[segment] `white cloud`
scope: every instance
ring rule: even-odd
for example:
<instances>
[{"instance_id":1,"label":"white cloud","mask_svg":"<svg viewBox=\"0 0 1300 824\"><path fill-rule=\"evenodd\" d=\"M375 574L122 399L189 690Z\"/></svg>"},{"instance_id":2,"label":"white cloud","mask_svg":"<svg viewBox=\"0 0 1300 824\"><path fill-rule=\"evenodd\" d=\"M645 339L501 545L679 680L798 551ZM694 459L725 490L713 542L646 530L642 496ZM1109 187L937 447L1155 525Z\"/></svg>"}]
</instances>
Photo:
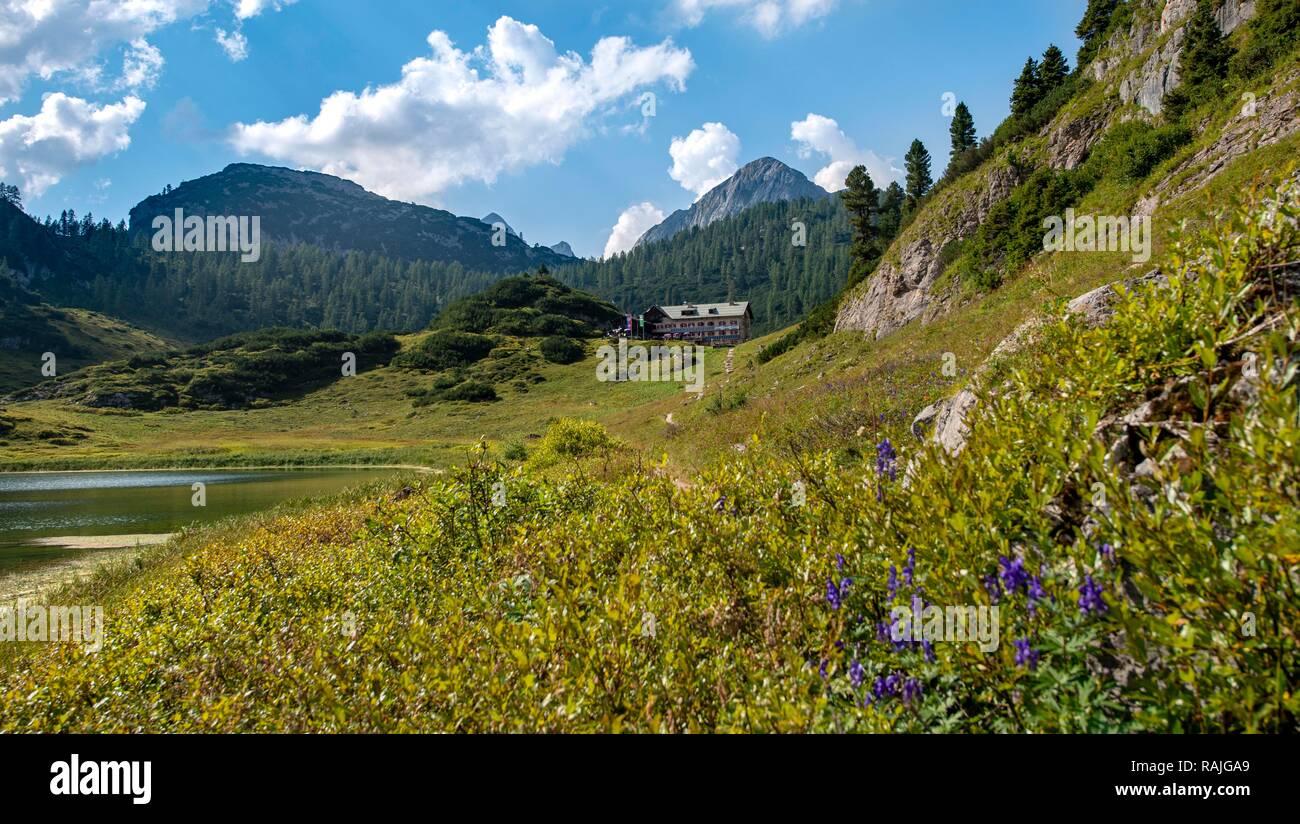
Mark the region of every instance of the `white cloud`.
<instances>
[{"instance_id":1,"label":"white cloud","mask_svg":"<svg viewBox=\"0 0 1300 824\"><path fill-rule=\"evenodd\" d=\"M883 158L870 149L861 149L839 127L835 120L821 115L810 113L804 120L791 123L791 138L799 144L798 153L801 158L807 158L815 154L826 156L830 162L815 174L814 182L831 193L844 188L844 179L855 165L864 165L877 188L887 186L890 181L901 179L903 172L892 164L888 158Z\"/></svg>"},{"instance_id":2,"label":"white cloud","mask_svg":"<svg viewBox=\"0 0 1300 824\"><path fill-rule=\"evenodd\" d=\"M150 89L155 85L163 67L164 60L160 51L141 37L132 41L129 49L124 56L122 74L118 84L119 88L140 89Z\"/></svg>"},{"instance_id":3,"label":"white cloud","mask_svg":"<svg viewBox=\"0 0 1300 824\"><path fill-rule=\"evenodd\" d=\"M217 28L215 35L216 40L232 62L238 62L244 60L248 53L248 41L241 31L237 30L228 32L223 29Z\"/></svg>"},{"instance_id":4,"label":"white cloud","mask_svg":"<svg viewBox=\"0 0 1300 824\"><path fill-rule=\"evenodd\" d=\"M603 258L607 258L631 249L639 238L649 229L663 221L665 214L650 202L642 202L624 210L613 228L604 248Z\"/></svg>"},{"instance_id":5,"label":"white cloud","mask_svg":"<svg viewBox=\"0 0 1300 824\"><path fill-rule=\"evenodd\" d=\"M26 3L0 2L0 104L20 97L30 76L37 76L47 80L61 73L72 73L96 86L104 71L97 61L103 52L127 47L121 79L109 85L116 88L148 87L162 64L161 55L143 40L145 36L178 20L194 16L207 8L209 0L35 0Z\"/></svg>"},{"instance_id":6,"label":"white cloud","mask_svg":"<svg viewBox=\"0 0 1300 824\"><path fill-rule=\"evenodd\" d=\"M673 161L669 174L671 178L696 195L696 199L732 175L738 167L737 159L740 151L740 139L721 122L710 122L691 132L685 138L675 137L671 141L669 153Z\"/></svg>"},{"instance_id":7,"label":"white cloud","mask_svg":"<svg viewBox=\"0 0 1300 824\"><path fill-rule=\"evenodd\" d=\"M35 116L15 115L0 122L0 178L18 182L26 195L37 197L73 169L124 149L130 144L129 128L145 109L145 103L137 97L128 96L118 103L102 106L57 92L44 96L40 111Z\"/></svg>"},{"instance_id":8,"label":"white cloud","mask_svg":"<svg viewBox=\"0 0 1300 824\"><path fill-rule=\"evenodd\" d=\"M625 37L605 37L595 44L589 62L575 52L558 53L553 43L536 28L503 15L489 30L487 44L467 53L456 48L447 34L434 30L427 38L432 54L404 64L399 82L355 92L337 91L323 100L316 116L299 115L276 122L235 123L231 142L241 153L257 153L286 162L350 178L384 195L411 200L424 198L471 179L492 183L500 173L546 162L558 162L568 148L586 134L592 118L638 90L662 82L680 91L694 66L689 50L675 47L670 39L650 47L638 47Z\"/></svg>"},{"instance_id":9,"label":"white cloud","mask_svg":"<svg viewBox=\"0 0 1300 824\"><path fill-rule=\"evenodd\" d=\"M248 41L242 30L243 21L258 16L265 10L277 12L283 8L296 2L296 0L231 0L235 14L235 24L231 32L219 27L215 31L215 40L232 62L240 62L248 57Z\"/></svg>"},{"instance_id":10,"label":"white cloud","mask_svg":"<svg viewBox=\"0 0 1300 824\"><path fill-rule=\"evenodd\" d=\"M243 20L258 16L263 11L269 9L273 11L278 11L284 7L293 4L297 0L235 0L235 12L238 19Z\"/></svg>"},{"instance_id":11,"label":"white cloud","mask_svg":"<svg viewBox=\"0 0 1300 824\"><path fill-rule=\"evenodd\" d=\"M718 9L727 10L769 39L828 15L837 7L839 0L673 0L672 7L673 13L683 24L692 27L700 24L709 12Z\"/></svg>"}]
</instances>

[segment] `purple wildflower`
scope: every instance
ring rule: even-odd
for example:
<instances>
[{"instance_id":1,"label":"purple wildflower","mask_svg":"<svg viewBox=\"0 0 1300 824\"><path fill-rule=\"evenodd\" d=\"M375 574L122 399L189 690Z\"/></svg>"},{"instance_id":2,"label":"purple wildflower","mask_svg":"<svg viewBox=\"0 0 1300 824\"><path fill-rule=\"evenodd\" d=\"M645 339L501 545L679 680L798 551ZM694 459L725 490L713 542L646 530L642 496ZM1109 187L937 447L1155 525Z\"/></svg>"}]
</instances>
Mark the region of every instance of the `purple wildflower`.
<instances>
[{"instance_id":1,"label":"purple wildflower","mask_svg":"<svg viewBox=\"0 0 1300 824\"><path fill-rule=\"evenodd\" d=\"M877 446L876 472L878 476L888 476L890 481L896 480L896 468L897 454L889 439L885 437Z\"/></svg>"},{"instance_id":2,"label":"purple wildflower","mask_svg":"<svg viewBox=\"0 0 1300 824\"><path fill-rule=\"evenodd\" d=\"M902 697L905 704L909 704L913 702L921 699L923 692L922 684L917 678L910 678L903 684L902 691Z\"/></svg>"},{"instance_id":3,"label":"purple wildflower","mask_svg":"<svg viewBox=\"0 0 1300 824\"><path fill-rule=\"evenodd\" d=\"M837 553L836 558L837 570L841 572L843 571L845 564L845 560L842 554Z\"/></svg>"},{"instance_id":4,"label":"purple wildflower","mask_svg":"<svg viewBox=\"0 0 1300 824\"><path fill-rule=\"evenodd\" d=\"M1114 562L1115 558L1115 551L1112 545L1108 543L1103 543L1100 548L1100 553L1103 559L1109 562Z\"/></svg>"},{"instance_id":5,"label":"purple wildflower","mask_svg":"<svg viewBox=\"0 0 1300 824\"><path fill-rule=\"evenodd\" d=\"M891 563L887 583L890 601L893 600L897 592L899 586L896 567Z\"/></svg>"},{"instance_id":6,"label":"purple wildflower","mask_svg":"<svg viewBox=\"0 0 1300 824\"><path fill-rule=\"evenodd\" d=\"M862 685L865 677L865 670L860 662L855 659L850 663L849 672L851 686L856 689Z\"/></svg>"},{"instance_id":7,"label":"purple wildflower","mask_svg":"<svg viewBox=\"0 0 1300 824\"><path fill-rule=\"evenodd\" d=\"M1032 671L1035 670L1041 654L1030 646L1030 641L1026 638L1016 640L1012 642L1016 649L1015 660L1015 665L1025 667Z\"/></svg>"},{"instance_id":8,"label":"purple wildflower","mask_svg":"<svg viewBox=\"0 0 1300 824\"><path fill-rule=\"evenodd\" d=\"M995 574L990 574L983 577L983 585L989 596L992 603L996 604L1000 601L1001 595L1001 586L997 577Z\"/></svg>"},{"instance_id":9,"label":"purple wildflower","mask_svg":"<svg viewBox=\"0 0 1300 824\"><path fill-rule=\"evenodd\" d=\"M1012 594L1029 584L1029 576L1024 568L1023 561L1019 558L1012 560L1003 555L999 560L1000 570L998 574L1008 594Z\"/></svg>"},{"instance_id":10,"label":"purple wildflower","mask_svg":"<svg viewBox=\"0 0 1300 824\"><path fill-rule=\"evenodd\" d=\"M1078 602L1081 612L1085 615L1093 613L1100 614L1104 613L1109 609L1104 599L1102 586L1094 581L1091 575L1087 575L1085 581L1078 589L1080 595Z\"/></svg>"},{"instance_id":11,"label":"purple wildflower","mask_svg":"<svg viewBox=\"0 0 1300 824\"><path fill-rule=\"evenodd\" d=\"M824 658L820 660L819 671L820 676L824 681L828 676L828 668L829 660Z\"/></svg>"},{"instance_id":12,"label":"purple wildflower","mask_svg":"<svg viewBox=\"0 0 1300 824\"><path fill-rule=\"evenodd\" d=\"M827 601L833 610L838 610L842 603L840 590L837 587L832 579L828 578L826 589L826 597Z\"/></svg>"},{"instance_id":13,"label":"purple wildflower","mask_svg":"<svg viewBox=\"0 0 1300 824\"><path fill-rule=\"evenodd\" d=\"M915 567L915 548L909 548L908 553L908 560L903 570L903 574L906 584L910 586L913 584L913 578Z\"/></svg>"}]
</instances>

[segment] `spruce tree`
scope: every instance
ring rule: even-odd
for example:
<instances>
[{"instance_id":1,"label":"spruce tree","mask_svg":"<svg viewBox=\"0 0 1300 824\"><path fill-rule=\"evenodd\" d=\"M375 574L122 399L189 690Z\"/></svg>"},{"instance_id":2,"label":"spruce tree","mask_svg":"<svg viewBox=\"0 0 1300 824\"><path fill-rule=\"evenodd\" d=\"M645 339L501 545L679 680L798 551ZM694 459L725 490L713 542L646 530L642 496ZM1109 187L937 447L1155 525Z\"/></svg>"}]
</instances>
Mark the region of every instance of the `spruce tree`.
<instances>
[{"instance_id":1,"label":"spruce tree","mask_svg":"<svg viewBox=\"0 0 1300 824\"><path fill-rule=\"evenodd\" d=\"M1013 116L1021 116L1031 110L1041 97L1041 89L1039 73L1039 63L1032 57L1028 57L1019 76L1015 82L1010 103L1011 112Z\"/></svg>"},{"instance_id":2,"label":"spruce tree","mask_svg":"<svg viewBox=\"0 0 1300 824\"><path fill-rule=\"evenodd\" d=\"M878 207L878 192L864 165L858 165L851 170L845 180L846 188L839 193L849 216L849 221L853 231L853 238L851 254L854 268L857 273L866 274L878 253L875 244L875 226L874 217Z\"/></svg>"},{"instance_id":3,"label":"spruce tree","mask_svg":"<svg viewBox=\"0 0 1300 824\"><path fill-rule=\"evenodd\" d=\"M1179 59L1180 74L1182 82L1193 88L1208 84L1214 84L1225 77L1232 51L1225 39L1214 14L1213 0L1200 0L1187 25L1183 49Z\"/></svg>"},{"instance_id":4,"label":"spruce tree","mask_svg":"<svg viewBox=\"0 0 1300 824\"><path fill-rule=\"evenodd\" d=\"M915 209L918 202L929 190L932 184L931 169L931 156L919 139L914 139L905 157L906 179L906 206L909 211Z\"/></svg>"},{"instance_id":5,"label":"spruce tree","mask_svg":"<svg viewBox=\"0 0 1300 824\"><path fill-rule=\"evenodd\" d=\"M1065 56L1055 44L1050 44L1044 53L1038 71L1040 94L1045 95L1063 83L1068 76L1070 70Z\"/></svg>"},{"instance_id":6,"label":"spruce tree","mask_svg":"<svg viewBox=\"0 0 1300 824\"><path fill-rule=\"evenodd\" d=\"M1076 34L1083 42L1078 54L1078 64L1081 66L1091 61L1100 49L1109 27L1112 16L1118 4L1118 0L1089 0L1084 16L1076 28Z\"/></svg>"},{"instance_id":7,"label":"spruce tree","mask_svg":"<svg viewBox=\"0 0 1300 824\"><path fill-rule=\"evenodd\" d=\"M895 180L885 189L880 203L879 218L877 226L880 239L886 243L894 237L901 227L902 211L906 198L905 192Z\"/></svg>"},{"instance_id":8,"label":"spruce tree","mask_svg":"<svg viewBox=\"0 0 1300 824\"><path fill-rule=\"evenodd\" d=\"M950 136L951 140L950 159L955 157L963 152L976 146L974 120L968 108L964 102L959 102L955 110L950 126Z\"/></svg>"}]
</instances>

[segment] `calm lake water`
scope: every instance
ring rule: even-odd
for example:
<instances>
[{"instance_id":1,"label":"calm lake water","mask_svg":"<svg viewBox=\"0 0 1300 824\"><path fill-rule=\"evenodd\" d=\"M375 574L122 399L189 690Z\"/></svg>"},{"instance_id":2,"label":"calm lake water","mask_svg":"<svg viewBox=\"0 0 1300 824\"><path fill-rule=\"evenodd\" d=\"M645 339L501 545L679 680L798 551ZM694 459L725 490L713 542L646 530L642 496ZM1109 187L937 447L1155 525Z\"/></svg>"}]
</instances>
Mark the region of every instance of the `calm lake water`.
<instances>
[{"instance_id":1,"label":"calm lake water","mask_svg":"<svg viewBox=\"0 0 1300 824\"><path fill-rule=\"evenodd\" d=\"M99 472L60 472L0 474L0 595L26 595L89 571L100 563L134 553L132 547L153 542L183 526L261 510L284 500L331 493L392 474L397 470L374 469L354 470L187 470ZM206 506L193 506L193 483L205 484Z\"/></svg>"}]
</instances>

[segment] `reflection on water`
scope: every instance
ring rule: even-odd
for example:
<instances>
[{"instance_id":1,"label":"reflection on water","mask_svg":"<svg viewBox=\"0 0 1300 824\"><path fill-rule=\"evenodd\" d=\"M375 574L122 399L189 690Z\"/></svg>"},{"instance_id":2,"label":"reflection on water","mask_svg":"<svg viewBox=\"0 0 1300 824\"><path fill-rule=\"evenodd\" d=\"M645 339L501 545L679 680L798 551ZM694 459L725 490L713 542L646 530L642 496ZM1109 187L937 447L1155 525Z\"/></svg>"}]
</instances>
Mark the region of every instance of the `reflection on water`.
<instances>
[{"instance_id":1,"label":"reflection on water","mask_svg":"<svg viewBox=\"0 0 1300 824\"><path fill-rule=\"evenodd\" d=\"M392 474L392 470L195 470L20 473L0 474L0 594L14 590L14 582L4 580L15 575L48 574L53 564L81 568L93 557L99 561L133 551L77 548L106 542L90 538L98 536L132 536L119 543L136 544L135 536L152 536L174 532L184 526L265 509L279 502L307 496L327 494ZM205 484L205 506L193 506L194 483Z\"/></svg>"}]
</instances>

